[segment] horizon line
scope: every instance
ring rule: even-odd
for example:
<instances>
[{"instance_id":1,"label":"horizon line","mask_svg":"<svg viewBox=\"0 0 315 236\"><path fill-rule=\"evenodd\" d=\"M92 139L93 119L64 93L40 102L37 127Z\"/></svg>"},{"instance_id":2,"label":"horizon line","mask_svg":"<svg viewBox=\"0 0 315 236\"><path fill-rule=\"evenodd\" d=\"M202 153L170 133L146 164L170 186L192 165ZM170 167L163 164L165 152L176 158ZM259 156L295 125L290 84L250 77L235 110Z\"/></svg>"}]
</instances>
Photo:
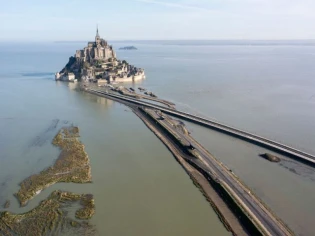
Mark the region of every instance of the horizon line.
<instances>
[{"instance_id":1,"label":"horizon line","mask_svg":"<svg viewBox=\"0 0 315 236\"><path fill-rule=\"evenodd\" d=\"M111 39L106 41L125 42L137 42L146 41L206 41L211 42L226 41L224 42L230 41L239 42L243 41L262 42L303 42L301 41L308 42L315 42L315 38L313 39L261 39L226 39L222 38L224 39ZM85 39L79 40L6 40L8 39L2 40L0 38L0 43L20 42L31 43L85 43L91 41L89 40L83 40Z\"/></svg>"}]
</instances>

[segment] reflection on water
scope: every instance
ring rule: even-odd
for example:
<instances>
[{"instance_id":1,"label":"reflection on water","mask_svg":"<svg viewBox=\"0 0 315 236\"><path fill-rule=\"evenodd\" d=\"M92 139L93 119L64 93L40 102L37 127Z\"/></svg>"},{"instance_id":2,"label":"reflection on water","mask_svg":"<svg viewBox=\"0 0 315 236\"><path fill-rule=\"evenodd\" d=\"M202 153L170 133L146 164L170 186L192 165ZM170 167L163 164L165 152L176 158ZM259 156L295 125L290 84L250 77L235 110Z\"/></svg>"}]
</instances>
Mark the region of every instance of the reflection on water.
<instances>
[{"instance_id":1,"label":"reflection on water","mask_svg":"<svg viewBox=\"0 0 315 236\"><path fill-rule=\"evenodd\" d=\"M286 159L282 159L279 165L292 172L293 173L302 177L306 180L310 180L314 182L315 182L315 170L314 168L298 162L294 160Z\"/></svg>"},{"instance_id":2,"label":"reflection on water","mask_svg":"<svg viewBox=\"0 0 315 236\"><path fill-rule=\"evenodd\" d=\"M107 108L109 108L111 105L112 107L113 101L102 97L97 97L97 98L96 102L103 105Z\"/></svg>"},{"instance_id":3,"label":"reflection on water","mask_svg":"<svg viewBox=\"0 0 315 236\"><path fill-rule=\"evenodd\" d=\"M91 93L86 93L82 92L82 96L83 96L90 101L96 103L100 105L99 108L100 109L107 109L111 108L114 104L114 101L112 100L106 99L106 98L93 95L89 94Z\"/></svg>"},{"instance_id":4,"label":"reflection on water","mask_svg":"<svg viewBox=\"0 0 315 236\"><path fill-rule=\"evenodd\" d=\"M69 82L68 84L67 82L67 85L69 89L69 90L73 90L78 89L78 83L73 83Z\"/></svg>"}]
</instances>

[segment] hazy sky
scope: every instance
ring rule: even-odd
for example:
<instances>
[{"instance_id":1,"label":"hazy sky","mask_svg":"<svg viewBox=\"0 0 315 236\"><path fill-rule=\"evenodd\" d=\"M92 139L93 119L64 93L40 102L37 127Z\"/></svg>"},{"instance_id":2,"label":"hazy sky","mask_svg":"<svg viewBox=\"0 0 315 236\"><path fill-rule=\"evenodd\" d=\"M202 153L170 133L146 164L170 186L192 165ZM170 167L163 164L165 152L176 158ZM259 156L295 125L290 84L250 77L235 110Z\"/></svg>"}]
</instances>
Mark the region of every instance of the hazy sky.
<instances>
[{"instance_id":1,"label":"hazy sky","mask_svg":"<svg viewBox=\"0 0 315 236\"><path fill-rule=\"evenodd\" d=\"M94 38L96 25L98 23L101 36L109 40L122 39L315 39L315 0L88 0L54 0L50 1L40 0L0 0L0 41L17 40L37 41L72 40L88 40Z\"/></svg>"}]
</instances>

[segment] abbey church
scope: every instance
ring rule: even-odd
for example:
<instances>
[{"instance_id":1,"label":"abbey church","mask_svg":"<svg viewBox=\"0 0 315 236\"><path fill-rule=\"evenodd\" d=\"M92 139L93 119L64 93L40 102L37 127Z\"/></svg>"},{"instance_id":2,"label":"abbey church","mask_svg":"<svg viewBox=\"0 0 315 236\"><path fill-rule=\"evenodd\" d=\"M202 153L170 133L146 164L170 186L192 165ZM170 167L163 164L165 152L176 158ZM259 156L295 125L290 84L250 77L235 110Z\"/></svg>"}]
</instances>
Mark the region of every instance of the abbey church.
<instances>
[{"instance_id":1,"label":"abbey church","mask_svg":"<svg viewBox=\"0 0 315 236\"><path fill-rule=\"evenodd\" d=\"M88 46L86 47L82 50L77 50L75 56L78 59L84 61L82 62L87 62L91 63L94 61L92 60L106 61L111 58L116 58L116 54L113 49L112 46L108 45L107 41L101 38L98 31L98 27L97 30L95 38L95 42L88 42Z\"/></svg>"}]
</instances>

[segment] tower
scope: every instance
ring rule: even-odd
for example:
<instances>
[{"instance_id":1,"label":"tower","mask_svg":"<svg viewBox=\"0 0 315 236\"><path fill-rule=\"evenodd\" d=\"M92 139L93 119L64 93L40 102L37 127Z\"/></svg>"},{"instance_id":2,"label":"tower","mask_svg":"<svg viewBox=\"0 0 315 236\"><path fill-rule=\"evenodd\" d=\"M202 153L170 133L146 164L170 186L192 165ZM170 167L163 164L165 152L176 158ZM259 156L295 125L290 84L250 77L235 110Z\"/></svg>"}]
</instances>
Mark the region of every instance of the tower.
<instances>
[{"instance_id":1,"label":"tower","mask_svg":"<svg viewBox=\"0 0 315 236\"><path fill-rule=\"evenodd\" d=\"M98 43L100 42L100 37L98 29L98 24L97 27L95 39L95 42Z\"/></svg>"}]
</instances>

